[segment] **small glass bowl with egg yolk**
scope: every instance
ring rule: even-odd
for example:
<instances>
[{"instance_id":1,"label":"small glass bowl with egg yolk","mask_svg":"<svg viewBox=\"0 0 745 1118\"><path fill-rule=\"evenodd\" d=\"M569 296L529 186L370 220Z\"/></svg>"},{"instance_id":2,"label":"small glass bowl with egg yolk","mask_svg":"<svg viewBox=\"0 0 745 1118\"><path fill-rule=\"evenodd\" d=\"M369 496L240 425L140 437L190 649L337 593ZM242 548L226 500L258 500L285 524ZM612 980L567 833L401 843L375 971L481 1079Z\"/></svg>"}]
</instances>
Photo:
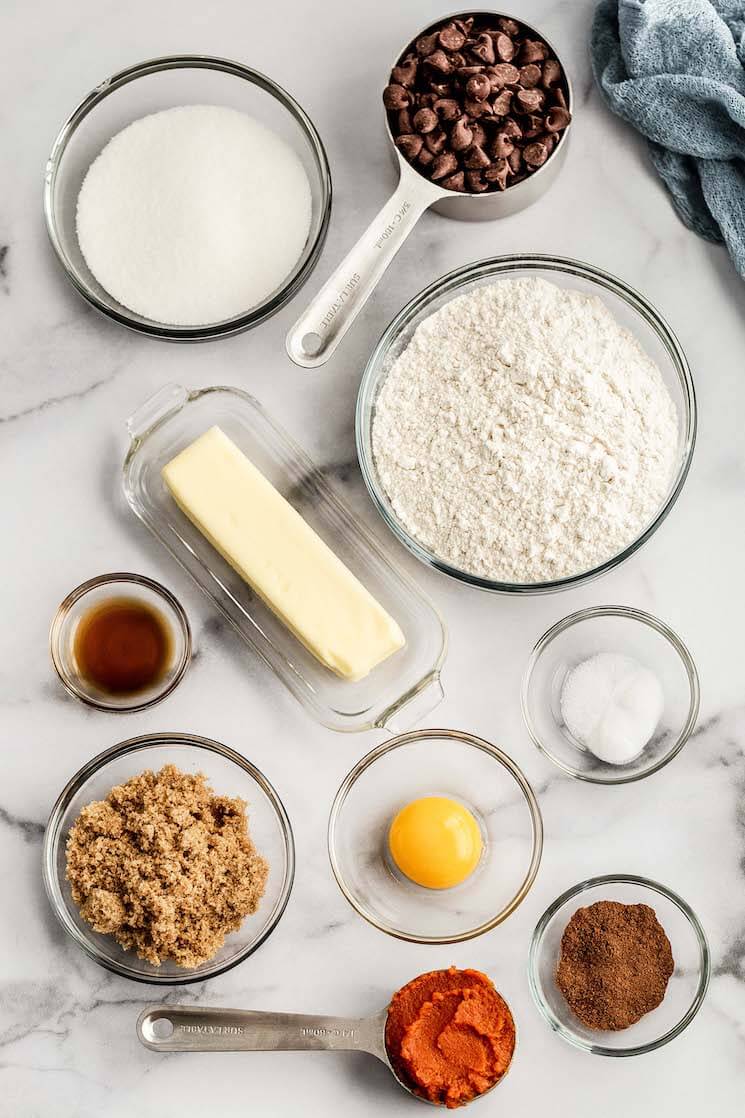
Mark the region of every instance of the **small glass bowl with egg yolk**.
<instances>
[{"instance_id":1,"label":"small glass bowl with egg yolk","mask_svg":"<svg viewBox=\"0 0 745 1118\"><path fill-rule=\"evenodd\" d=\"M412 731L384 743L363 757L344 779L333 802L328 826L328 843L331 866L342 893L357 912L377 928L397 938L419 943L448 944L468 940L494 928L515 910L527 894L535 878L542 854L543 826L536 795L516 763L497 746L468 733L443 729Z\"/></svg>"}]
</instances>

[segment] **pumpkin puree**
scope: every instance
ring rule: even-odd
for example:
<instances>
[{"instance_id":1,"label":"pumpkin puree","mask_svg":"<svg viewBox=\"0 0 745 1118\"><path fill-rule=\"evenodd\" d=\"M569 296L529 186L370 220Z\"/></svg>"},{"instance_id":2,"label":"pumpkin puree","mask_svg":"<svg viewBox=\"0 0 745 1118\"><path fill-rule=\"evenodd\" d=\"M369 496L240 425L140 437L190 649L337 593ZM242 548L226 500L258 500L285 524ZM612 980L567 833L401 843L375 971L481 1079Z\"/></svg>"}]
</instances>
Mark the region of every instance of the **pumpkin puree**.
<instances>
[{"instance_id":1,"label":"pumpkin puree","mask_svg":"<svg viewBox=\"0 0 745 1118\"><path fill-rule=\"evenodd\" d=\"M460 970L452 968L422 974L403 987L394 995L389 1007L386 1028L386 1045L391 1062L399 1077L418 1094L431 1101L453 1108L463 1105L491 1088L507 1071L514 1051L516 1039L514 1022L509 1008L486 975L474 970Z\"/></svg>"}]
</instances>

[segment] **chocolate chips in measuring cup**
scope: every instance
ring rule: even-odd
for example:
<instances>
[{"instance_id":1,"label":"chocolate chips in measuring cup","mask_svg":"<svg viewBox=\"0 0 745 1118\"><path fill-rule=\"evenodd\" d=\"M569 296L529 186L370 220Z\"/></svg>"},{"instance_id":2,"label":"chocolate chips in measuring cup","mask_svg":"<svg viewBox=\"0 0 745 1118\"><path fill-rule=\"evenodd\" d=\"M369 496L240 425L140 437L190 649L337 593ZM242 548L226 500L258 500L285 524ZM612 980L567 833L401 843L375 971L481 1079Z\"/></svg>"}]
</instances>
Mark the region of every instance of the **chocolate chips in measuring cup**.
<instances>
[{"instance_id":1,"label":"chocolate chips in measuring cup","mask_svg":"<svg viewBox=\"0 0 745 1118\"><path fill-rule=\"evenodd\" d=\"M546 43L522 24L505 17L472 16L453 19L411 43L393 69L383 97L395 143L405 158L420 172L447 189L459 192L478 193L505 189L527 178L547 161L571 119L564 71Z\"/></svg>"}]
</instances>

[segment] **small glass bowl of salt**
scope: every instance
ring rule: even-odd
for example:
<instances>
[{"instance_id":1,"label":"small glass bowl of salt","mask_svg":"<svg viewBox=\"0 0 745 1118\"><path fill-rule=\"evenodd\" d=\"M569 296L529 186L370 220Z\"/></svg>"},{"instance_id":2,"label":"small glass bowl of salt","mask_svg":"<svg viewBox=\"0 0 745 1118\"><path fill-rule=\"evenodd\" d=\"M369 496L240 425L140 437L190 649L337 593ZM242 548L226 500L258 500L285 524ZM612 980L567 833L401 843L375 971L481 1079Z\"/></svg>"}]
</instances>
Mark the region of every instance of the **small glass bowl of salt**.
<instances>
[{"instance_id":1,"label":"small glass bowl of salt","mask_svg":"<svg viewBox=\"0 0 745 1118\"><path fill-rule=\"evenodd\" d=\"M699 709L699 683L696 667L686 646L666 624L648 613L629 607L602 606L578 611L556 623L540 638L530 657L522 687L522 710L527 729L536 746L565 772L578 779L601 784L620 784L642 779L666 765L685 745L695 726Z\"/></svg>"}]
</instances>

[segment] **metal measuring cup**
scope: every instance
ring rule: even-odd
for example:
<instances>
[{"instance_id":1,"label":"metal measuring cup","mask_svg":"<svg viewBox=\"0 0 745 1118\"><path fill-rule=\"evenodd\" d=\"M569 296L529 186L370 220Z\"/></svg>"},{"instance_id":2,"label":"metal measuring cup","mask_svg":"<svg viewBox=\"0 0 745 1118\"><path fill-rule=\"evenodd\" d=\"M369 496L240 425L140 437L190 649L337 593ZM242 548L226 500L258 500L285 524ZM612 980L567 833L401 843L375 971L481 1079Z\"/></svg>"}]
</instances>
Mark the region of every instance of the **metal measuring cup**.
<instances>
[{"instance_id":1,"label":"metal measuring cup","mask_svg":"<svg viewBox=\"0 0 745 1118\"><path fill-rule=\"evenodd\" d=\"M366 1052L383 1062L401 1087L419 1101L432 1103L418 1094L398 1075L389 1058L385 1038L388 1008L368 1018L355 1018L212 1008L208 1007L159 1005L145 1010L139 1017L136 1027L138 1038L145 1047L156 1052L333 1051L349 1051ZM505 1079L506 1071L494 1085L475 1098L483 1097Z\"/></svg>"},{"instance_id":2,"label":"metal measuring cup","mask_svg":"<svg viewBox=\"0 0 745 1118\"><path fill-rule=\"evenodd\" d=\"M558 143L544 164L527 178L503 191L480 193L457 193L429 180L406 160L395 145L387 113L384 112L388 142L400 174L398 188L288 333L286 340L287 353L296 364L308 368L319 367L331 357L421 215L428 209L449 218L472 221L491 220L510 216L532 204L550 188L564 163L570 126L561 133ZM519 17L510 17L507 13L484 10L467 10L441 16L408 39L396 56L394 66L411 42L454 19L474 15L496 19L501 17L514 18L531 33L544 41L559 61L559 56L546 36ZM567 109L573 110L572 88L566 70L561 62L566 85Z\"/></svg>"}]
</instances>

